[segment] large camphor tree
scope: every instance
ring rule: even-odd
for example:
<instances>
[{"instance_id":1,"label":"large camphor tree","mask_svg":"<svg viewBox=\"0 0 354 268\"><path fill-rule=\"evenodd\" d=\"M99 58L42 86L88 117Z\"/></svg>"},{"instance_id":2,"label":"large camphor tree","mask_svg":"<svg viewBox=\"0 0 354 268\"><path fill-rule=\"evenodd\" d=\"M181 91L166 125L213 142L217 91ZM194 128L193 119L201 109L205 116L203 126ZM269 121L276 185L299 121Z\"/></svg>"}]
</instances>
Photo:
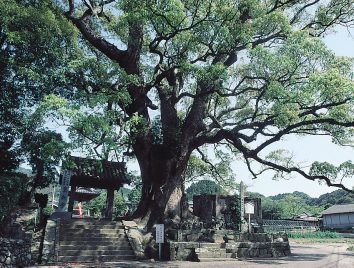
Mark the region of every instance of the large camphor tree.
<instances>
[{"instance_id":1,"label":"large camphor tree","mask_svg":"<svg viewBox=\"0 0 354 268\"><path fill-rule=\"evenodd\" d=\"M80 147L87 145L102 159L123 155L135 157L140 167L142 182L141 200L132 218L145 218L149 227L156 222L179 217L183 214L184 175L191 156L196 156L212 165L212 158L242 157L253 176L271 168L280 177L290 173L297 173L310 180L317 180L350 191L340 178L353 176L353 164L349 160L338 166L315 161L309 169L303 169L281 150L272 151L268 149L288 135L323 135L331 137L333 142L339 145L353 145L354 107L354 84L352 80L352 59L337 56L325 46L321 38L338 26L352 26L354 17L354 1L348 0L174 0L56 0L52 1L38 1L37 5L44 3L64 16L77 33L78 42L75 48L79 56L69 60L61 75L67 79L67 87L62 86L63 94L58 90L44 98L36 113L48 114L49 109L59 118L69 119L68 130L73 141ZM214 157L210 157L211 148L215 150Z\"/></svg>"}]
</instances>

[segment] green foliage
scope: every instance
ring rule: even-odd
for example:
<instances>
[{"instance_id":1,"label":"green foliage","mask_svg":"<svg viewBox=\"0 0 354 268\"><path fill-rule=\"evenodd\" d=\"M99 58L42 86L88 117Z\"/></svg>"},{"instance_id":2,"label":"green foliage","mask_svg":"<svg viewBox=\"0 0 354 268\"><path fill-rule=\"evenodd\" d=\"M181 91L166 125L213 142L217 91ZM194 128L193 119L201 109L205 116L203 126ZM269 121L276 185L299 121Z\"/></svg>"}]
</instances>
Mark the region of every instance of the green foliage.
<instances>
[{"instance_id":1,"label":"green foliage","mask_svg":"<svg viewBox=\"0 0 354 268\"><path fill-rule=\"evenodd\" d=\"M47 0L41 1L32 0L28 1L8 1L0 0L0 7L2 14L0 21L0 137L0 175L7 171L15 170L23 159L24 148L20 148L19 143L24 132L30 133L44 122L37 118L28 123L28 117L33 111L38 101L53 90L57 90L67 83L67 79L64 74L68 60L77 53L75 38L77 31L60 13L58 9L54 8L52 1ZM41 144L41 140L25 137L26 141L22 143L26 149L30 146L27 142L32 142L32 147L36 141L36 145L42 153L36 157L49 160L58 153L56 151L62 146L54 141ZM43 176L43 171L36 165L37 171Z\"/></svg>"},{"instance_id":2,"label":"green foliage","mask_svg":"<svg viewBox=\"0 0 354 268\"><path fill-rule=\"evenodd\" d=\"M276 196L265 197L256 193L251 193L251 197L260 197L262 201L262 212L263 218L268 219L289 219L300 214L305 213L309 213L315 216L320 216L323 210L333 205L338 204L347 204L354 203L354 195L347 192L343 190L339 189L330 193L323 194L317 198L313 198L306 194L305 193L296 191L292 193L287 193L275 195Z\"/></svg>"},{"instance_id":3,"label":"green foliage","mask_svg":"<svg viewBox=\"0 0 354 268\"><path fill-rule=\"evenodd\" d=\"M49 217L55 210L55 209L50 206L48 206L43 209L43 213L44 215Z\"/></svg>"},{"instance_id":4,"label":"green foliage","mask_svg":"<svg viewBox=\"0 0 354 268\"><path fill-rule=\"evenodd\" d=\"M212 161L207 157L203 154L199 157L193 154L190 157L188 161L187 169L185 170L184 177L185 182L190 182L202 179L201 182L212 181L217 184L226 192L232 192L236 190L238 186L235 180L234 174L231 168L231 164L232 158L226 153L224 153L220 150L218 150L215 158L220 161ZM207 182L210 184L212 182Z\"/></svg>"},{"instance_id":5,"label":"green foliage","mask_svg":"<svg viewBox=\"0 0 354 268\"><path fill-rule=\"evenodd\" d=\"M332 192L324 194L320 196L311 203L318 206L322 206L326 208L336 204L347 204L354 203L354 195L340 189L337 190Z\"/></svg>"},{"instance_id":6,"label":"green foliage","mask_svg":"<svg viewBox=\"0 0 354 268\"><path fill-rule=\"evenodd\" d=\"M293 232L288 233L288 237L294 239L300 239L304 238L311 239L338 239L343 237L339 234L335 232L331 232L327 231L325 232L317 232L299 233L291 233Z\"/></svg>"},{"instance_id":7,"label":"green foliage","mask_svg":"<svg viewBox=\"0 0 354 268\"><path fill-rule=\"evenodd\" d=\"M234 195L234 197L233 202L230 203L228 207L228 209L230 212L230 218L233 225L232 228L235 230L240 230L241 220L241 219L239 216L241 212L241 205L240 198L238 195Z\"/></svg>"},{"instance_id":8,"label":"green foliage","mask_svg":"<svg viewBox=\"0 0 354 268\"><path fill-rule=\"evenodd\" d=\"M128 215L134 211L140 199L140 189L132 189L132 190L125 188L120 188L119 191L115 191L115 194L113 206L113 218L120 217ZM106 207L106 200L107 196L106 191L102 191L100 195L92 200L84 204L84 209L89 209L93 217L95 215L99 217L104 216L104 211Z\"/></svg>"},{"instance_id":9,"label":"green foliage","mask_svg":"<svg viewBox=\"0 0 354 268\"><path fill-rule=\"evenodd\" d=\"M33 179L30 185L33 192L37 188L43 188L48 186L52 182L53 182L57 174L56 168L59 164L59 162L65 155L68 146L62 139L62 135L53 131L45 130L39 130L35 131L31 131L24 133L23 138L21 143L22 151L25 156L32 167L33 173L35 174Z\"/></svg>"},{"instance_id":10,"label":"green foliage","mask_svg":"<svg viewBox=\"0 0 354 268\"><path fill-rule=\"evenodd\" d=\"M311 197L304 193L295 191L297 192L283 194L279 194L275 196L267 197L262 197L262 212L263 218L268 219L291 219L303 213L308 213L314 216L320 216L322 211L325 209L323 205L316 202L316 199Z\"/></svg>"},{"instance_id":11,"label":"green foliage","mask_svg":"<svg viewBox=\"0 0 354 268\"><path fill-rule=\"evenodd\" d=\"M6 172L4 173L0 173L0 223L12 208L16 206L22 194L26 191L27 185L27 181L28 179L26 175L18 173L10 172Z\"/></svg>"},{"instance_id":12,"label":"green foliage","mask_svg":"<svg viewBox=\"0 0 354 268\"><path fill-rule=\"evenodd\" d=\"M213 181L207 180L200 180L200 181L193 183L188 187L186 191L188 200L193 200L193 196L195 195L208 194L226 194L226 191L219 185Z\"/></svg>"}]
</instances>

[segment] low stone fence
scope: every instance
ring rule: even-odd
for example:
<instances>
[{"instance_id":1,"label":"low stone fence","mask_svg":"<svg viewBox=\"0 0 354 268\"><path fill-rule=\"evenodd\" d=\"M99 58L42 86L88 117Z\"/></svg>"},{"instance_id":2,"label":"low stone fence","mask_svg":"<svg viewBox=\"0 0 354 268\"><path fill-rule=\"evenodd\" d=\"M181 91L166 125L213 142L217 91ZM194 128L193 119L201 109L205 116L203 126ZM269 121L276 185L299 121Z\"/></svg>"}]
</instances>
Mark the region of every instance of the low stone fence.
<instances>
[{"instance_id":1,"label":"low stone fence","mask_svg":"<svg viewBox=\"0 0 354 268\"><path fill-rule=\"evenodd\" d=\"M0 267L22 267L30 265L32 261L31 252L31 240L14 239L0 238Z\"/></svg>"},{"instance_id":2,"label":"low stone fence","mask_svg":"<svg viewBox=\"0 0 354 268\"><path fill-rule=\"evenodd\" d=\"M232 253L236 253L237 258L255 258L259 257L263 258L280 257L290 255L290 247L288 242L241 242L237 243L226 243L225 247L227 252Z\"/></svg>"},{"instance_id":3,"label":"low stone fence","mask_svg":"<svg viewBox=\"0 0 354 268\"><path fill-rule=\"evenodd\" d=\"M227 235L224 239L225 242L221 243L212 243L192 241L188 242L169 241L169 250L170 260L198 261L198 252L204 252L209 250L211 254L216 251L215 257L219 256L221 251L223 256L229 256L232 258L255 258L259 257L263 258L280 257L289 255L291 253L287 235L285 233L271 234L260 233L258 234L243 234Z\"/></svg>"}]
</instances>

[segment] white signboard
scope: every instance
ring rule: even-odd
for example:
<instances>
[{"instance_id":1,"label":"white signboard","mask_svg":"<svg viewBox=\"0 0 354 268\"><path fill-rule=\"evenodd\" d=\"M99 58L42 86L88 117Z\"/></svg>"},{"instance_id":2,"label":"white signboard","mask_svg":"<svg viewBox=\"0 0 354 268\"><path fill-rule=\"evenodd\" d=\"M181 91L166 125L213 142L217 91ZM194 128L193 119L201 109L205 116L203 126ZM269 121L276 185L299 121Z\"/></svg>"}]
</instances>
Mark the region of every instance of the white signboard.
<instances>
[{"instance_id":1,"label":"white signboard","mask_svg":"<svg viewBox=\"0 0 354 268\"><path fill-rule=\"evenodd\" d=\"M248 214L254 214L254 204L250 202L246 202L248 203L245 203L245 213Z\"/></svg>"},{"instance_id":2,"label":"white signboard","mask_svg":"<svg viewBox=\"0 0 354 268\"><path fill-rule=\"evenodd\" d=\"M72 171L66 170L64 170L63 175L61 188L59 200L58 209L57 211L62 212L64 212L66 207L68 196L69 189L70 185L71 175L72 177Z\"/></svg>"},{"instance_id":3,"label":"white signboard","mask_svg":"<svg viewBox=\"0 0 354 268\"><path fill-rule=\"evenodd\" d=\"M164 243L164 225L162 224L156 224L156 243Z\"/></svg>"}]
</instances>

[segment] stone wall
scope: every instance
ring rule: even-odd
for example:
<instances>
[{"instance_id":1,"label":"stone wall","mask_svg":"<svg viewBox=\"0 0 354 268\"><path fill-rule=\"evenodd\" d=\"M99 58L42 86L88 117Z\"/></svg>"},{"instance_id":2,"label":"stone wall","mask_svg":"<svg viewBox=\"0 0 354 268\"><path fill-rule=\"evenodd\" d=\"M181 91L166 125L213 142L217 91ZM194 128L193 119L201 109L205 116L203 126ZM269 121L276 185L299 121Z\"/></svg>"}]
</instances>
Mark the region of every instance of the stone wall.
<instances>
[{"instance_id":1,"label":"stone wall","mask_svg":"<svg viewBox=\"0 0 354 268\"><path fill-rule=\"evenodd\" d=\"M195 242L176 242L170 241L168 245L169 247L169 260L174 261L178 260L181 261L198 261L197 257L195 252L198 247L199 249L201 243Z\"/></svg>"},{"instance_id":2,"label":"stone wall","mask_svg":"<svg viewBox=\"0 0 354 268\"><path fill-rule=\"evenodd\" d=\"M138 259L143 259L145 258L143 245L144 241L144 237L138 228L137 224L133 221L127 221L123 220L122 222L125 230L125 232L131 245L135 255Z\"/></svg>"},{"instance_id":3,"label":"stone wall","mask_svg":"<svg viewBox=\"0 0 354 268\"><path fill-rule=\"evenodd\" d=\"M291 253L287 235L285 233L269 234L262 233L260 234L240 234L232 235L228 234L224 236L224 243L209 243L192 241L186 242L178 242L170 241L169 246L169 250L170 260L177 260L192 261L198 260L198 253L202 247L204 251L208 251L211 255L216 251L215 258L217 258L220 254L220 250L222 249L227 257L229 253L232 258L265 258L280 257L290 255Z\"/></svg>"},{"instance_id":4,"label":"stone wall","mask_svg":"<svg viewBox=\"0 0 354 268\"><path fill-rule=\"evenodd\" d=\"M290 247L288 242L237 242L233 243L226 243L226 251L229 253L235 253L238 258L255 258L259 257L262 258L281 257L285 256L290 255Z\"/></svg>"},{"instance_id":5,"label":"stone wall","mask_svg":"<svg viewBox=\"0 0 354 268\"><path fill-rule=\"evenodd\" d=\"M0 238L0 267L21 267L30 265L32 261L31 256L31 240L14 239Z\"/></svg>"},{"instance_id":6,"label":"stone wall","mask_svg":"<svg viewBox=\"0 0 354 268\"><path fill-rule=\"evenodd\" d=\"M59 226L58 221L60 220L48 220L47 223L45 231L45 235L43 243L42 258L42 262L43 264L52 263L56 262L57 256L57 254L56 249L57 251L56 243L59 239L59 234L57 226Z\"/></svg>"}]
</instances>

